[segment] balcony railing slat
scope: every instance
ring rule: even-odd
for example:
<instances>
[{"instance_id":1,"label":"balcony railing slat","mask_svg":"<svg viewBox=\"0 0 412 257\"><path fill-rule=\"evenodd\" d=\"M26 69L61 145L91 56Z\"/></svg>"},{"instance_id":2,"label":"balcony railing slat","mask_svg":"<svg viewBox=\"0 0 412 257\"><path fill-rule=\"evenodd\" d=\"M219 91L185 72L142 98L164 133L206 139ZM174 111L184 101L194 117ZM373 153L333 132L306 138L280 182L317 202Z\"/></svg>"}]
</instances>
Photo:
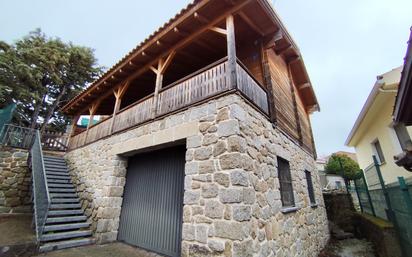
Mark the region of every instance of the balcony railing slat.
<instances>
[{"instance_id":1,"label":"balcony railing slat","mask_svg":"<svg viewBox=\"0 0 412 257\"><path fill-rule=\"evenodd\" d=\"M228 63L226 57L205 69L200 72L199 71L188 77L162 89L159 91L155 117L159 117L186 107L214 96L230 90L230 77L228 73ZM150 95L116 114L112 132L114 133L122 131L140 124L153 118L153 111L154 96ZM238 90L264 113L268 113L267 93L240 64L237 65L238 81ZM74 149L86 144L96 141L111 134L110 127L112 117L90 128L88 132L85 131L71 138L70 143L70 149Z\"/></svg>"}]
</instances>

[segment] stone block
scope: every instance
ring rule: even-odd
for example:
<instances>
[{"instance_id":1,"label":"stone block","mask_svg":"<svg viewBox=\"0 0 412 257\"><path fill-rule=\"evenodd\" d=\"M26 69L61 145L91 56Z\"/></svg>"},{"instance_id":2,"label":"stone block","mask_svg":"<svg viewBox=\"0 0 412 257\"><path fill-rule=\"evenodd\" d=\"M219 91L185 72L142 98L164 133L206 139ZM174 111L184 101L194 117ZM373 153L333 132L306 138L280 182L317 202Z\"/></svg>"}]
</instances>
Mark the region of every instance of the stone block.
<instances>
[{"instance_id":1,"label":"stone block","mask_svg":"<svg viewBox=\"0 0 412 257\"><path fill-rule=\"evenodd\" d=\"M229 175L224 173L214 173L213 175L214 181L223 186L228 187L230 182L229 181Z\"/></svg>"},{"instance_id":2,"label":"stone block","mask_svg":"<svg viewBox=\"0 0 412 257\"><path fill-rule=\"evenodd\" d=\"M200 192L198 191L185 191L184 196L184 201L183 199L184 204L188 205L197 204L199 202L200 196Z\"/></svg>"},{"instance_id":3,"label":"stone block","mask_svg":"<svg viewBox=\"0 0 412 257\"><path fill-rule=\"evenodd\" d=\"M217 220L219 221L215 221L214 226L215 232L215 236L218 237L226 239L238 240L242 240L244 238L243 227L242 223L229 221L223 221Z\"/></svg>"},{"instance_id":4,"label":"stone block","mask_svg":"<svg viewBox=\"0 0 412 257\"><path fill-rule=\"evenodd\" d=\"M227 121L223 121L218 124L217 133L219 137L227 137L233 135L235 135L239 133L239 125L237 120L225 120Z\"/></svg>"},{"instance_id":5,"label":"stone block","mask_svg":"<svg viewBox=\"0 0 412 257\"><path fill-rule=\"evenodd\" d=\"M212 155L212 147L208 146L209 147L203 147L195 149L194 154L194 159L197 160L205 160L209 159Z\"/></svg>"},{"instance_id":6,"label":"stone block","mask_svg":"<svg viewBox=\"0 0 412 257\"><path fill-rule=\"evenodd\" d=\"M238 203L242 201L243 199L243 193L242 189L228 188L230 189L220 189L219 194L219 198L222 203Z\"/></svg>"},{"instance_id":7,"label":"stone block","mask_svg":"<svg viewBox=\"0 0 412 257\"><path fill-rule=\"evenodd\" d=\"M248 172L239 169L230 172L230 176L232 185L247 186L249 186L249 177Z\"/></svg>"},{"instance_id":8,"label":"stone block","mask_svg":"<svg viewBox=\"0 0 412 257\"><path fill-rule=\"evenodd\" d=\"M208 200L206 201L205 202L205 216L214 219L219 219L223 217L223 213L224 207L222 204L217 201L213 200Z\"/></svg>"},{"instance_id":9,"label":"stone block","mask_svg":"<svg viewBox=\"0 0 412 257\"><path fill-rule=\"evenodd\" d=\"M252 215L251 207L249 206L248 206L237 205L233 206L233 219L237 221L247 221L251 219L251 213Z\"/></svg>"},{"instance_id":10,"label":"stone block","mask_svg":"<svg viewBox=\"0 0 412 257\"><path fill-rule=\"evenodd\" d=\"M219 189L217 185L215 184L204 184L202 187L202 192L201 194L203 198L212 198L217 196L219 191Z\"/></svg>"}]
</instances>

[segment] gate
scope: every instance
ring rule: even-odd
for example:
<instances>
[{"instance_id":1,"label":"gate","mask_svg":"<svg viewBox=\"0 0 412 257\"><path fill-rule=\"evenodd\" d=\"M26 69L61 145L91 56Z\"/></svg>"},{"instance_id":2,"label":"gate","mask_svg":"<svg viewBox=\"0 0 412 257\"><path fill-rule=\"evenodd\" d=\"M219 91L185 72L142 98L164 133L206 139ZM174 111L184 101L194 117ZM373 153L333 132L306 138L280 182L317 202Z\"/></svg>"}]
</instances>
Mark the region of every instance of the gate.
<instances>
[{"instance_id":1,"label":"gate","mask_svg":"<svg viewBox=\"0 0 412 257\"><path fill-rule=\"evenodd\" d=\"M180 256L181 232L182 223L185 155L185 147L175 147L138 155L129 159L124 195L121 213L118 240L149 250L169 256Z\"/></svg>"}]
</instances>

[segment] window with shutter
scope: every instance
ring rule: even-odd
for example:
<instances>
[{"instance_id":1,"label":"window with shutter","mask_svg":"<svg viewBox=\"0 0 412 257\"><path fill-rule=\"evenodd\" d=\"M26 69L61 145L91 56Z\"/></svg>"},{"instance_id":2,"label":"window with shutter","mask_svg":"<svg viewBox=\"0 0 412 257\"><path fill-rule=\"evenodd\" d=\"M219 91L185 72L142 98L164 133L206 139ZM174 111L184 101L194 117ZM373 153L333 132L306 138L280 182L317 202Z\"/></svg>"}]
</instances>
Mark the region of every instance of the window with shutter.
<instances>
[{"instance_id":1,"label":"window with shutter","mask_svg":"<svg viewBox=\"0 0 412 257\"><path fill-rule=\"evenodd\" d=\"M306 181L307 181L308 191L310 202L312 204L316 204L316 201L314 191L312 179L311 174L309 171L305 171Z\"/></svg>"},{"instance_id":2,"label":"window with shutter","mask_svg":"<svg viewBox=\"0 0 412 257\"><path fill-rule=\"evenodd\" d=\"M278 166L278 170L280 186L281 198L282 203L283 207L291 207L295 206L292 182L290 169L289 162L279 157L277 158Z\"/></svg>"}]
</instances>

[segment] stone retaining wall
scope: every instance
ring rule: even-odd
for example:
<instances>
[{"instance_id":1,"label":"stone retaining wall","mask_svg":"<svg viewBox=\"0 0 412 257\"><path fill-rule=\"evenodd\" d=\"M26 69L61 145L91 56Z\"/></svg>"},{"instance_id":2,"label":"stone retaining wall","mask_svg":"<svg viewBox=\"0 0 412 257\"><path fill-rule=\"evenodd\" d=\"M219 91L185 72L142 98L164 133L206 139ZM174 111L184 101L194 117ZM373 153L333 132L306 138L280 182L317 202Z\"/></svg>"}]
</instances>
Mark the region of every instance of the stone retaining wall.
<instances>
[{"instance_id":1,"label":"stone retaining wall","mask_svg":"<svg viewBox=\"0 0 412 257\"><path fill-rule=\"evenodd\" d=\"M184 208L182 234L182 256L316 256L326 243L329 237L325 208L321 192L321 188L313 157L278 130L259 112L254 109L239 96L232 94L195 107L100 141L70 152L66 155L74 181L81 196L83 207L93 223L94 234L100 243L116 240L128 159L112 152L113 146L123 142L126 146L128 141L150 134L163 134L157 133L188 123L196 123L197 133L186 138L187 151L186 155ZM277 169L277 155L290 162L296 206L297 210L288 214L282 212ZM310 205L304 170L312 171L317 207Z\"/></svg>"},{"instance_id":2,"label":"stone retaining wall","mask_svg":"<svg viewBox=\"0 0 412 257\"><path fill-rule=\"evenodd\" d=\"M31 182L31 174L27 165L28 151L20 149L5 147L0 147L0 213L11 213L30 212L31 198L30 188Z\"/></svg>"}]
</instances>

